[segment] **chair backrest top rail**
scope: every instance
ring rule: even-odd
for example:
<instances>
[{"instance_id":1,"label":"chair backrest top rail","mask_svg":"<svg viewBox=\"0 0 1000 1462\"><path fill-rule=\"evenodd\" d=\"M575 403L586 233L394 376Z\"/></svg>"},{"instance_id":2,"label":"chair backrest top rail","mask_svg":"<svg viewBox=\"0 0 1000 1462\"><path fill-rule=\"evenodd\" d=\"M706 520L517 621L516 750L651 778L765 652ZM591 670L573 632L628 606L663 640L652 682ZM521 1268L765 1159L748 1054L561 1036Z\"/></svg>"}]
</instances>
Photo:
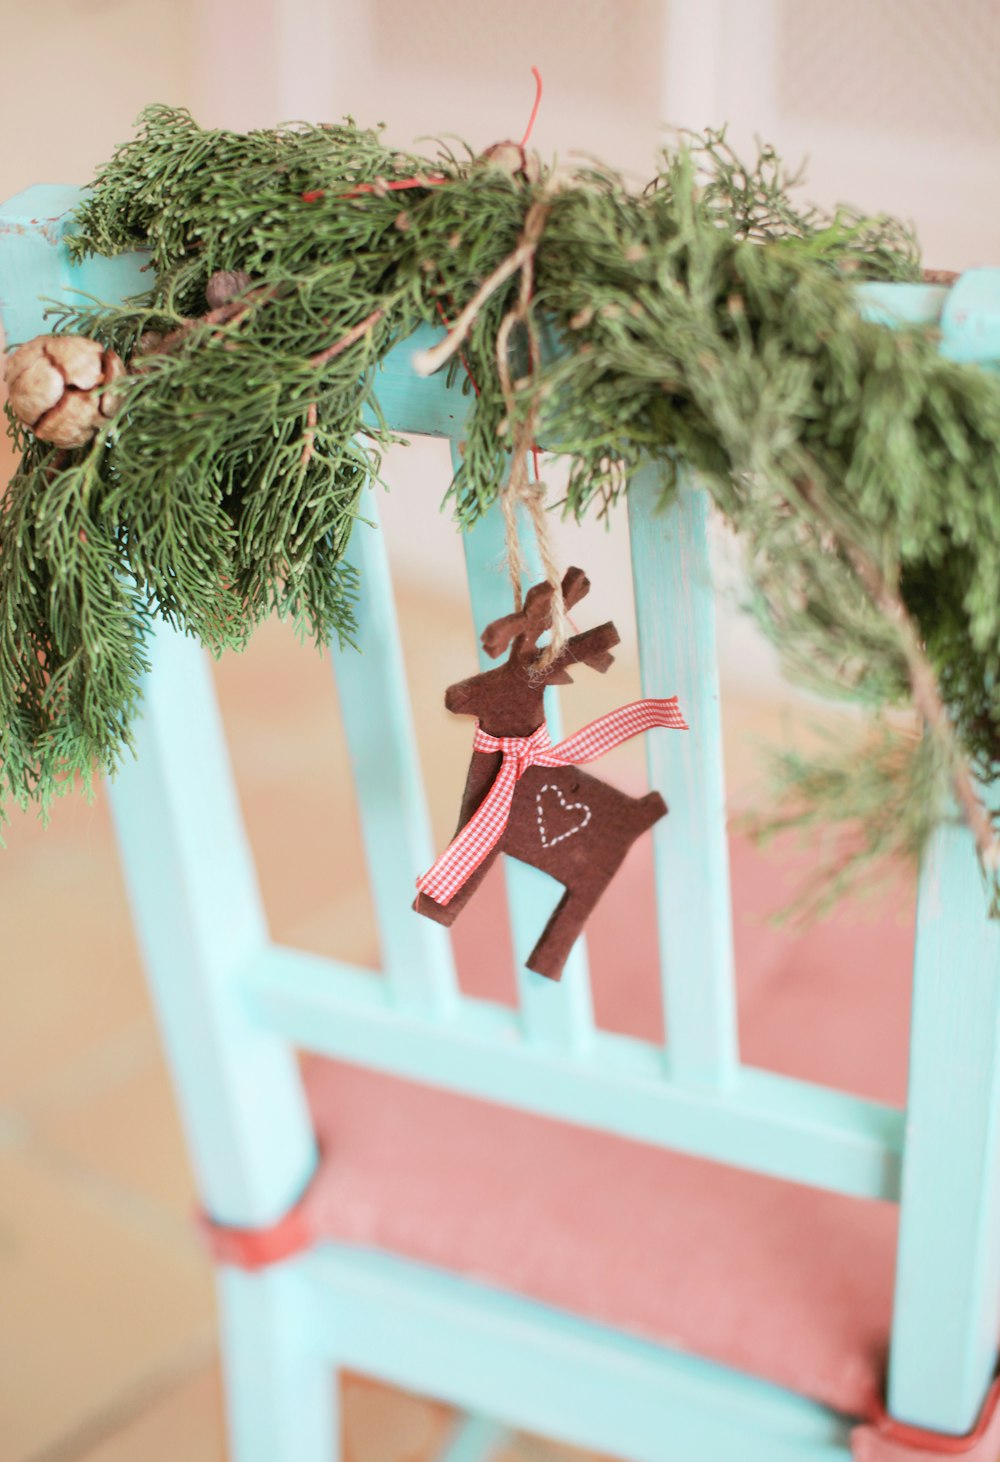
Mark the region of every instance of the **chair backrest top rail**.
<instances>
[{"instance_id":1,"label":"chair backrest top rail","mask_svg":"<svg viewBox=\"0 0 1000 1462\"><path fill-rule=\"evenodd\" d=\"M62 257L65 292L73 287L70 276L97 298L120 299L147 287L147 276L138 272L147 261L142 253L125 253L110 259L97 256L71 266L64 236L71 230L73 212L88 190L65 185L35 185L0 205L0 315L12 344L37 332L37 298L46 288L32 290L18 244L29 234L41 239ZM975 308L977 301L987 301L994 278L1000 278L1000 269L969 270L952 288L930 284L871 284L855 286L864 314L888 325L942 323L945 348L956 354L958 338L975 341L976 359L1000 359L1000 334L991 312ZM473 397L460 380L448 386L446 369L422 378L413 369L413 357L442 338L438 327L423 326L392 349L378 368L376 389L385 422L393 431L456 438L471 407ZM375 423L375 415L369 412L366 423Z\"/></svg>"}]
</instances>

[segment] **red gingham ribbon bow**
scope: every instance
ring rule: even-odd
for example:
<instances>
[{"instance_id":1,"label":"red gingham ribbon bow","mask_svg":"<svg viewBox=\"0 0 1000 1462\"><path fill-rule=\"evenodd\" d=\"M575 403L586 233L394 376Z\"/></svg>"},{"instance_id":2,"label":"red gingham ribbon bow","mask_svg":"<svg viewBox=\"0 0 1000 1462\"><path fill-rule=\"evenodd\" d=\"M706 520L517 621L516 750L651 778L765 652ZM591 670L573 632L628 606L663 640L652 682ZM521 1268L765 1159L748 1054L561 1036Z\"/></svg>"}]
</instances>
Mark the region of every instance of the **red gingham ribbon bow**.
<instances>
[{"instance_id":1,"label":"red gingham ribbon bow","mask_svg":"<svg viewBox=\"0 0 1000 1462\"><path fill-rule=\"evenodd\" d=\"M502 753L502 763L485 800L427 872L417 880L417 888L441 905L446 905L498 843L508 822L516 783L531 765L553 767L573 765L595 760L618 744L655 727L688 729L675 698L665 699L647 699L628 704L593 721L572 736L552 746L545 723L528 737L494 737L477 725L474 738L474 750Z\"/></svg>"}]
</instances>

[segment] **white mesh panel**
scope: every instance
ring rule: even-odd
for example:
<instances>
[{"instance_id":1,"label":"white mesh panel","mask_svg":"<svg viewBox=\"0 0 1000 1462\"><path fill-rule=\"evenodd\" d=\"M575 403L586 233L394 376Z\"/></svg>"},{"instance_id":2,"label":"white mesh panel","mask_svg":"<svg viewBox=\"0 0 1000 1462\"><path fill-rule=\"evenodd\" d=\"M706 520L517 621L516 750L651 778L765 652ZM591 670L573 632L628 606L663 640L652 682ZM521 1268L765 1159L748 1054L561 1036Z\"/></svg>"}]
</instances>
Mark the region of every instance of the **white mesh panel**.
<instances>
[{"instance_id":1,"label":"white mesh panel","mask_svg":"<svg viewBox=\"0 0 1000 1462\"><path fill-rule=\"evenodd\" d=\"M779 112L790 119L959 138L984 143L1000 141L1000 5L994 0L835 0L778 0L776 89Z\"/></svg>"},{"instance_id":2,"label":"white mesh panel","mask_svg":"<svg viewBox=\"0 0 1000 1462\"><path fill-rule=\"evenodd\" d=\"M523 90L530 65L537 64L553 93L593 94L605 107L609 101L626 112L655 115L659 112L660 45L665 7L661 0L507 0L500 6L493 0L464 0L458 8L437 3L414 4L414 0L371 0L373 44L378 58L396 68L507 83Z\"/></svg>"}]
</instances>

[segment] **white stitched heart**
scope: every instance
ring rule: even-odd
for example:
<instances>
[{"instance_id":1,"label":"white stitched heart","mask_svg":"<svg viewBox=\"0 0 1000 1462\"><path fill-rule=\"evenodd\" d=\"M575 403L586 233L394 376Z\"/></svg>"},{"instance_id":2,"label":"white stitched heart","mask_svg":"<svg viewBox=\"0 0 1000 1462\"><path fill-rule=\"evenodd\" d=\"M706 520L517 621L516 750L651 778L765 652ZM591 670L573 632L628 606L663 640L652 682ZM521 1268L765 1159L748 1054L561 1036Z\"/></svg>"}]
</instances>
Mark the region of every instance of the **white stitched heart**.
<instances>
[{"instance_id":1,"label":"white stitched heart","mask_svg":"<svg viewBox=\"0 0 1000 1462\"><path fill-rule=\"evenodd\" d=\"M580 802L567 803L560 788L555 784L544 784L536 795L536 812L540 837L543 847L553 846L585 828L591 819L592 813L590 807ZM583 814L583 818L566 831L550 838L546 835L545 818L542 800L547 791L555 794L563 811L569 813L578 812Z\"/></svg>"}]
</instances>

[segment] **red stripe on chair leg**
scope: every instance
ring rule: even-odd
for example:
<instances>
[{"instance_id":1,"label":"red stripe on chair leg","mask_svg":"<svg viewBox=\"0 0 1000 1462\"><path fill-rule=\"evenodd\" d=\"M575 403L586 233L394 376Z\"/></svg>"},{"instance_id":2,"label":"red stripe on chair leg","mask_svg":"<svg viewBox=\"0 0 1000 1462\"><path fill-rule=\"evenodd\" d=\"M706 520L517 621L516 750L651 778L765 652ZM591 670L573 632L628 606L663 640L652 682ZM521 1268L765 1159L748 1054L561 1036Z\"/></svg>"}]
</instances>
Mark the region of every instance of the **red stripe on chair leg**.
<instances>
[{"instance_id":1,"label":"red stripe on chair leg","mask_svg":"<svg viewBox=\"0 0 1000 1462\"><path fill-rule=\"evenodd\" d=\"M197 1226L215 1262L250 1271L259 1270L283 1261L310 1248L316 1237L306 1214L304 1199L271 1226L260 1228L238 1228L218 1223L202 1212L196 1215Z\"/></svg>"},{"instance_id":2,"label":"red stripe on chair leg","mask_svg":"<svg viewBox=\"0 0 1000 1462\"><path fill-rule=\"evenodd\" d=\"M871 1424L856 1428L852 1435L852 1449L855 1462L923 1462L927 1459L948 1456L964 1457L967 1462L993 1462L1000 1451L1000 1376L988 1391L976 1427L964 1436L947 1435L908 1425L889 1417L881 1401L877 1404Z\"/></svg>"}]
</instances>

